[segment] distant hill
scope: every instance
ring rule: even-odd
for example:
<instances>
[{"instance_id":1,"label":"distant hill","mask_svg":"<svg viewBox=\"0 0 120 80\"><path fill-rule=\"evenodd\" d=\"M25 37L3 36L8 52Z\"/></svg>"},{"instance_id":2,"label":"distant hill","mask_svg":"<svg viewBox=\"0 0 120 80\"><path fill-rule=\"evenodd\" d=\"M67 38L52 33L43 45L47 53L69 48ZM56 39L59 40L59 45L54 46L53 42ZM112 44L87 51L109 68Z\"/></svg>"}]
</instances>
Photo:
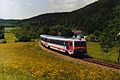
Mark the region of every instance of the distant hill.
<instances>
[{"instance_id":1,"label":"distant hill","mask_svg":"<svg viewBox=\"0 0 120 80\"><path fill-rule=\"evenodd\" d=\"M58 23L60 19L65 17L68 16L69 12L62 12L60 13L50 13L44 14L37 16L27 19L24 19L21 24L29 23L34 22L39 23L43 25L54 25Z\"/></svg>"},{"instance_id":2,"label":"distant hill","mask_svg":"<svg viewBox=\"0 0 120 80\"><path fill-rule=\"evenodd\" d=\"M37 23L41 25L40 27L42 26L46 26L50 27L54 25L64 25L64 26L82 30L83 31L90 34L93 33L99 32L103 30L105 27L104 28L105 23L107 23L111 18L112 20L113 15L114 11L113 13L113 8L117 5L119 5L120 1L120 0L99 0L91 4L86 6L86 7L70 12L54 13L49 13L37 16L27 19L23 20L21 24L23 25L26 24L33 23Z\"/></svg>"},{"instance_id":3,"label":"distant hill","mask_svg":"<svg viewBox=\"0 0 120 80\"><path fill-rule=\"evenodd\" d=\"M7 26L12 26L17 24L21 22L21 20L17 20L7 19L0 19L0 25Z\"/></svg>"}]
</instances>

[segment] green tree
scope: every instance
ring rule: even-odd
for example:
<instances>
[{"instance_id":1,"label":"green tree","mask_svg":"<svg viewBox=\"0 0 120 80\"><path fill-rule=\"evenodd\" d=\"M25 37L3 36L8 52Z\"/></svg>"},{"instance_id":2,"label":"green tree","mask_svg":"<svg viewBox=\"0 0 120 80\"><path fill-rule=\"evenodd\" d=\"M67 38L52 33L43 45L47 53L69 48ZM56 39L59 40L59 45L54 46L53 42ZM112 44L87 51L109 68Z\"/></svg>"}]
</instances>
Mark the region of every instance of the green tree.
<instances>
[{"instance_id":1,"label":"green tree","mask_svg":"<svg viewBox=\"0 0 120 80\"><path fill-rule=\"evenodd\" d=\"M111 48L116 47L118 52L118 56L117 61L119 65L120 53L120 33L119 35L120 31L120 5L119 5L114 8L114 12L113 19L109 21L106 27L107 27L103 32L101 36L101 44L100 42L101 47L103 50L108 52Z\"/></svg>"},{"instance_id":2,"label":"green tree","mask_svg":"<svg viewBox=\"0 0 120 80\"><path fill-rule=\"evenodd\" d=\"M13 32L17 38L19 40L17 41L22 41L26 42L27 41L31 41L31 37L28 30L27 32L26 29L23 28L23 29L19 27L17 27L17 28L13 30Z\"/></svg>"},{"instance_id":3,"label":"green tree","mask_svg":"<svg viewBox=\"0 0 120 80\"><path fill-rule=\"evenodd\" d=\"M4 27L2 26L0 26L0 39L4 39Z\"/></svg>"},{"instance_id":4,"label":"green tree","mask_svg":"<svg viewBox=\"0 0 120 80\"><path fill-rule=\"evenodd\" d=\"M62 32L62 29L63 31L65 27L61 25L57 25L50 28L50 34L56 36L61 36Z\"/></svg>"},{"instance_id":5,"label":"green tree","mask_svg":"<svg viewBox=\"0 0 120 80\"><path fill-rule=\"evenodd\" d=\"M45 34L49 35L50 33L50 28L48 26L44 26L42 29L42 30L41 34Z\"/></svg>"},{"instance_id":6,"label":"green tree","mask_svg":"<svg viewBox=\"0 0 120 80\"><path fill-rule=\"evenodd\" d=\"M94 34L91 34L90 37L90 41L95 42L99 42L99 38Z\"/></svg>"},{"instance_id":7,"label":"green tree","mask_svg":"<svg viewBox=\"0 0 120 80\"><path fill-rule=\"evenodd\" d=\"M61 36L72 37L74 33L72 32L71 28L68 28L64 27L61 32Z\"/></svg>"},{"instance_id":8,"label":"green tree","mask_svg":"<svg viewBox=\"0 0 120 80\"><path fill-rule=\"evenodd\" d=\"M57 25L50 28L50 34L56 36L60 36L71 37L73 34L71 28L65 27L66 26Z\"/></svg>"},{"instance_id":9,"label":"green tree","mask_svg":"<svg viewBox=\"0 0 120 80\"><path fill-rule=\"evenodd\" d=\"M56 36L58 36L61 32L61 26L59 25L57 25L50 28L50 34Z\"/></svg>"}]
</instances>

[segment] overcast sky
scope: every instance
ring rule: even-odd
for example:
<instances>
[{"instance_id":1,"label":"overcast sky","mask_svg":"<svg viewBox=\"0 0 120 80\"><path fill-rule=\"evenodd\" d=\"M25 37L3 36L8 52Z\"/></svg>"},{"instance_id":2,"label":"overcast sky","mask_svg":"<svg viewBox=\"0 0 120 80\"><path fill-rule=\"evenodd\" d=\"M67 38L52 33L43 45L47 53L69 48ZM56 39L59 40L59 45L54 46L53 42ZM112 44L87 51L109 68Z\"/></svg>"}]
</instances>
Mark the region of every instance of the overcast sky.
<instances>
[{"instance_id":1,"label":"overcast sky","mask_svg":"<svg viewBox=\"0 0 120 80\"><path fill-rule=\"evenodd\" d=\"M46 13L57 12L63 12L72 11L80 8L93 2L98 1L96 0L0 0L0 18L7 19L23 19L28 18L34 16L35 16Z\"/></svg>"}]
</instances>

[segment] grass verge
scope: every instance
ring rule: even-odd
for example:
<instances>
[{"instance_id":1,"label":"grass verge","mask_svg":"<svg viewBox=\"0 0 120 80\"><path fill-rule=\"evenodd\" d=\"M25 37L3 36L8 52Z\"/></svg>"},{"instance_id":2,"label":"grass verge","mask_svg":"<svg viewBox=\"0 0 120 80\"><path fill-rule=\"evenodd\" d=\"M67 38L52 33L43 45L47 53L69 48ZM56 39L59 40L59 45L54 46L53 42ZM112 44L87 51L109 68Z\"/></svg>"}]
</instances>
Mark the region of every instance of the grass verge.
<instances>
[{"instance_id":1,"label":"grass verge","mask_svg":"<svg viewBox=\"0 0 120 80\"><path fill-rule=\"evenodd\" d=\"M120 74L115 71L112 69L106 69L98 67L94 65L78 64L73 63L75 62L70 62L56 56L45 51L40 48L39 47L37 42L25 42L27 43L22 42L18 42L18 43L5 44L1 44L0 47L0 80L39 80L44 79L55 80L59 80L63 79L64 80L68 79L75 80L119 80L120 78Z\"/></svg>"},{"instance_id":2,"label":"grass verge","mask_svg":"<svg viewBox=\"0 0 120 80\"><path fill-rule=\"evenodd\" d=\"M117 49L111 49L111 51L107 53L103 52L100 47L99 43L92 42L88 42L88 54L93 57L99 59L109 62L116 63L117 62L117 58L118 54L116 50Z\"/></svg>"}]
</instances>

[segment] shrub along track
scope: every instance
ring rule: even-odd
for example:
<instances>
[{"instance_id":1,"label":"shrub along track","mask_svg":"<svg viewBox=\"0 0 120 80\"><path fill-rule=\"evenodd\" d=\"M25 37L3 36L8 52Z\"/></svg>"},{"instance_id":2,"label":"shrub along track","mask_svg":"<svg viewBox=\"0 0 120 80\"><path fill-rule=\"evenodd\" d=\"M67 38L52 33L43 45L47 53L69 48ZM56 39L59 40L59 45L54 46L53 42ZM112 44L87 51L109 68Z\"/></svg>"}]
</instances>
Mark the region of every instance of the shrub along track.
<instances>
[{"instance_id":1,"label":"shrub along track","mask_svg":"<svg viewBox=\"0 0 120 80\"><path fill-rule=\"evenodd\" d=\"M69 61L71 61L77 64L89 64L87 65L91 64L99 67L105 68L109 69L107 68L111 69L111 68L116 70L120 72L120 65L115 64L106 62L104 61L95 59L90 57L84 58L78 58L80 57L75 58L68 56L68 54L63 53L56 51L46 48L44 46L43 47L39 41L39 46L44 50L45 50L50 53L56 55L56 57L61 57L66 60Z\"/></svg>"}]
</instances>

